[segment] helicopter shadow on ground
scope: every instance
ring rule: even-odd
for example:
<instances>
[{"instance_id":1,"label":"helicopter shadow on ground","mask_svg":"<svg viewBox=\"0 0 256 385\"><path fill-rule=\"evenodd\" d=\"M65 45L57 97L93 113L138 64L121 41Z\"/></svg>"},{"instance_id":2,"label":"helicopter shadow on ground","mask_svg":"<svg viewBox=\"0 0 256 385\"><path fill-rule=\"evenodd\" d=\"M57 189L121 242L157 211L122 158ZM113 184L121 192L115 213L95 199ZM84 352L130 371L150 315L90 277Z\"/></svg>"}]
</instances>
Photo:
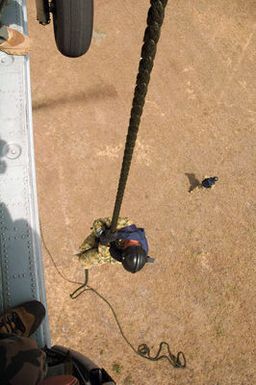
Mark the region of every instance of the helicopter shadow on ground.
<instances>
[{"instance_id":1,"label":"helicopter shadow on ground","mask_svg":"<svg viewBox=\"0 0 256 385\"><path fill-rule=\"evenodd\" d=\"M80 102L87 103L91 101L94 102L98 100L109 98L117 98L118 94L115 88L112 86L104 85L106 86L96 86L90 89L85 92L81 91L75 94L64 94L55 98L51 97L41 101L40 100L36 101L35 99L33 102L33 111L45 110L50 109L56 108L60 106L71 105L75 105Z\"/></svg>"}]
</instances>

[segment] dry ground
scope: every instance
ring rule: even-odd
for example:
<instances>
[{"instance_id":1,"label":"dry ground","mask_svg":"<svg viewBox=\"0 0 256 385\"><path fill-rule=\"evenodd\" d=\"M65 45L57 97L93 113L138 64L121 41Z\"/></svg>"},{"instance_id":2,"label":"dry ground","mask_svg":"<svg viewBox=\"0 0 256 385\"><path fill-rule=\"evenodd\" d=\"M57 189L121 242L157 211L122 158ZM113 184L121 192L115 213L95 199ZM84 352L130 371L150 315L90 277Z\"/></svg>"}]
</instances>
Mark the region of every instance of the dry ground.
<instances>
[{"instance_id":1,"label":"dry ground","mask_svg":"<svg viewBox=\"0 0 256 385\"><path fill-rule=\"evenodd\" d=\"M138 140L137 147L122 212L146 229L150 243L150 254L157 257L157 263L132 276L117 266L105 266L91 271L91 284L110 300L116 310L125 332L134 345L145 342L157 349L160 340L169 341L173 353L183 349L187 358L187 370L172 369L166 362L151 363L137 357L123 341L107 306L91 294L87 294L72 302L68 295L76 286L65 282L58 276L49 258L45 254L45 270L52 340L83 352L109 371L120 385L252 385L256 383L255 346L255 246L256 214L255 170L256 122L255 94L256 82L256 5L254 0L174 0L169 2ZM148 4L148 0L95 0L94 38L89 53L81 58L74 60L63 57L56 50L51 26L45 28L36 24L33 0L29 4L29 24L33 45L31 59L33 104L38 190L42 225L47 243L63 273L74 279L82 279L83 271L72 255L88 232L94 218L111 215L113 206ZM219 181L214 190L191 193L188 173L200 179L206 175L219 175Z\"/></svg>"}]
</instances>

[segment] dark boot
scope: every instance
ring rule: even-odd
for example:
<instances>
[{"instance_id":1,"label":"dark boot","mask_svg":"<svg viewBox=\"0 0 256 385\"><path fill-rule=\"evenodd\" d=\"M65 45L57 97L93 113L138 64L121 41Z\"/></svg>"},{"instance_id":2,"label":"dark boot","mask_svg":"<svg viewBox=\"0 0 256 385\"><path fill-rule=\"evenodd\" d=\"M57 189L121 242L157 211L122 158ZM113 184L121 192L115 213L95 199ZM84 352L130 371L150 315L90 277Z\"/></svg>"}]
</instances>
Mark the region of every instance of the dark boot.
<instances>
[{"instance_id":1,"label":"dark boot","mask_svg":"<svg viewBox=\"0 0 256 385\"><path fill-rule=\"evenodd\" d=\"M9 310L0 317L0 334L13 334L21 336L29 337L31 335L37 330L45 316L45 310L44 305L34 299L33 301L27 302Z\"/></svg>"}]
</instances>

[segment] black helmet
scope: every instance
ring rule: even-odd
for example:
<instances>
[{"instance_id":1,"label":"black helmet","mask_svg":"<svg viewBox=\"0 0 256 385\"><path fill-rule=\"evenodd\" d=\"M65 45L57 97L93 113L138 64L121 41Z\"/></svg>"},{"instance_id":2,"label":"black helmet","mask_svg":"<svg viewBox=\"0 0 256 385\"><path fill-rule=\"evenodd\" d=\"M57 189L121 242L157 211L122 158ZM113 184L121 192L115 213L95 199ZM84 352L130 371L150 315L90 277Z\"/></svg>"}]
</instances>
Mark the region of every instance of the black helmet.
<instances>
[{"instance_id":1,"label":"black helmet","mask_svg":"<svg viewBox=\"0 0 256 385\"><path fill-rule=\"evenodd\" d=\"M153 262L153 258L148 257L144 249L140 246L128 246L127 248L122 251L122 261L121 259L122 264L125 269L126 270L132 273L135 273L142 269L147 262Z\"/></svg>"}]
</instances>

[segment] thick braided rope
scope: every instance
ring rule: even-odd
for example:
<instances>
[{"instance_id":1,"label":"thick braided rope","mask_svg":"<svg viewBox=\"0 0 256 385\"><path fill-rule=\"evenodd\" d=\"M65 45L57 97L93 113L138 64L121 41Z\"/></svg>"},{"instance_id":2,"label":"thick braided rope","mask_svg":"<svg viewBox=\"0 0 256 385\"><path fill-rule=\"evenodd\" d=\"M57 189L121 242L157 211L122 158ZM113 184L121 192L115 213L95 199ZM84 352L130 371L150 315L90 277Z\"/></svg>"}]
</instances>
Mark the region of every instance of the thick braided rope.
<instances>
[{"instance_id":1,"label":"thick braided rope","mask_svg":"<svg viewBox=\"0 0 256 385\"><path fill-rule=\"evenodd\" d=\"M157 45L160 35L161 28L164 18L164 13L168 0L151 0L151 6L148 12L147 23L147 27L145 31L139 66L131 112L122 165L116 199L112 218L111 229L113 233L116 229L117 223L120 211L130 167L139 127L149 83L151 73L153 66L156 53Z\"/></svg>"}]
</instances>

